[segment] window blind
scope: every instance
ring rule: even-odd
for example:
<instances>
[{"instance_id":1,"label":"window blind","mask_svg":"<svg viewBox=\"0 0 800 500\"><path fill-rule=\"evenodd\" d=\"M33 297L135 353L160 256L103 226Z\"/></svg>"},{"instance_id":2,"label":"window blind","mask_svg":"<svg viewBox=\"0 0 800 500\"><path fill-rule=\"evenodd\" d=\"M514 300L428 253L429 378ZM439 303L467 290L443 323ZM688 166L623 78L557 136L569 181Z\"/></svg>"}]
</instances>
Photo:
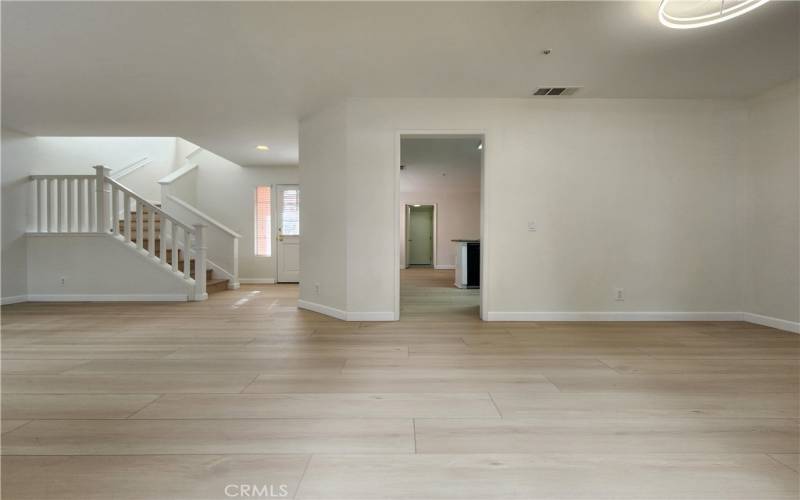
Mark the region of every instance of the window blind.
<instances>
[{"instance_id":1,"label":"window blind","mask_svg":"<svg viewBox=\"0 0 800 500\"><path fill-rule=\"evenodd\" d=\"M271 256L271 191L270 186L260 186L256 188L255 203L255 255L260 256Z\"/></svg>"}]
</instances>

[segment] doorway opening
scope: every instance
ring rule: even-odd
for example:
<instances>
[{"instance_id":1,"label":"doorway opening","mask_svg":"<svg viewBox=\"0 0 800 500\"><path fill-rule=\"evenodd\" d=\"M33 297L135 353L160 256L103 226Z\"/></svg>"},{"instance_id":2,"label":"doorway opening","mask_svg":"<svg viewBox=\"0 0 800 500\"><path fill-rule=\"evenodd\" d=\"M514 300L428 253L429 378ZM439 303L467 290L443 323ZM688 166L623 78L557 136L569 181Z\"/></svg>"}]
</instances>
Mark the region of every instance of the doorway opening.
<instances>
[{"instance_id":1,"label":"doorway opening","mask_svg":"<svg viewBox=\"0 0 800 500\"><path fill-rule=\"evenodd\" d=\"M423 133L398 133L398 173L397 180L398 240L397 319L476 320L481 319L481 304L485 299L480 283L485 274L482 264L481 248L482 224L482 200L484 137L482 133Z\"/></svg>"},{"instance_id":2,"label":"doorway opening","mask_svg":"<svg viewBox=\"0 0 800 500\"><path fill-rule=\"evenodd\" d=\"M406 234L407 238L406 245L407 267L435 267L436 226L435 205L412 204L406 206Z\"/></svg>"}]
</instances>

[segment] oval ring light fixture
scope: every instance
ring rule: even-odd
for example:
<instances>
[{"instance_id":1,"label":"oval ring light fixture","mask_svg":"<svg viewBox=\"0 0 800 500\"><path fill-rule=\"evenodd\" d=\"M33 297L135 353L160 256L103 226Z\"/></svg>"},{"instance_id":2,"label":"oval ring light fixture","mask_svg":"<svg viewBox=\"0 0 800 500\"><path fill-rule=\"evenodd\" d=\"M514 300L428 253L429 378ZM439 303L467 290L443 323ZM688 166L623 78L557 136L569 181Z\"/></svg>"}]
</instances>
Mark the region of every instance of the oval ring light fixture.
<instances>
[{"instance_id":1,"label":"oval ring light fixture","mask_svg":"<svg viewBox=\"0 0 800 500\"><path fill-rule=\"evenodd\" d=\"M724 0L722 0L720 9L708 14L695 16L685 16L668 14L667 10L668 4L673 3L672 0L662 0L658 10L659 21L665 26L676 29L688 29L699 28L721 23L735 18L745 14L755 9L768 2L770 0L744 0L737 2L733 5L726 7Z\"/></svg>"}]
</instances>

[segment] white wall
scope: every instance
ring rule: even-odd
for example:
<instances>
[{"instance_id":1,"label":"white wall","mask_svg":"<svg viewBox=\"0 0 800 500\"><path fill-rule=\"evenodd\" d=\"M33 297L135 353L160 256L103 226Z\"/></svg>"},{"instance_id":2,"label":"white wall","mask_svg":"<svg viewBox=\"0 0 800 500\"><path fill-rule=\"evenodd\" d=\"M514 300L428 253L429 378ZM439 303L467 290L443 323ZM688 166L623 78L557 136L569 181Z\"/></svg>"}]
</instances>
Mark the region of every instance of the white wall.
<instances>
[{"instance_id":1,"label":"white wall","mask_svg":"<svg viewBox=\"0 0 800 500\"><path fill-rule=\"evenodd\" d=\"M121 244L110 236L99 234L73 234L69 235L30 235L26 237L28 253L27 259L28 301L39 301L186 300L191 290L182 278L165 272L155 263L135 249Z\"/></svg>"},{"instance_id":2,"label":"white wall","mask_svg":"<svg viewBox=\"0 0 800 500\"><path fill-rule=\"evenodd\" d=\"M339 315L348 308L348 289L346 268L347 254L347 233L353 228L346 225L348 189L370 191L370 185L357 179L349 179L346 169L347 152L346 145L346 106L339 104L300 122L299 170L302 200L300 210L301 237L300 254L300 298L303 302L320 306L316 309L329 308L328 314Z\"/></svg>"},{"instance_id":3,"label":"white wall","mask_svg":"<svg viewBox=\"0 0 800 500\"><path fill-rule=\"evenodd\" d=\"M741 305L736 267L737 177L743 145L741 141L747 115L741 103L729 101L688 100L619 100L357 99L346 101L346 113L336 124L347 133L346 167L336 172L347 177L347 311L384 314L395 309L397 232L395 222L399 200L394 199L397 130L483 130L486 135L484 185L485 230L483 250L489 261L484 289L489 313L569 312L738 312ZM305 191L320 188L332 174L324 179L304 178ZM625 288L626 301L614 301L614 288ZM538 232L527 232L528 221L536 221ZM327 266L341 268L341 259L331 259ZM303 280L316 280L314 273L303 273ZM311 138L301 134L301 146ZM306 220L306 230L315 225Z\"/></svg>"},{"instance_id":4,"label":"white wall","mask_svg":"<svg viewBox=\"0 0 800 500\"><path fill-rule=\"evenodd\" d=\"M160 199L160 189L157 180L166 175L175 168L176 137L36 137L35 139L40 153L35 162L31 163L29 171L33 174L93 174L93 165L105 165L113 171L129 165L146 157L150 159L150 163L118 181L135 191L146 199L156 201Z\"/></svg>"},{"instance_id":5,"label":"white wall","mask_svg":"<svg viewBox=\"0 0 800 500\"><path fill-rule=\"evenodd\" d=\"M435 204L437 208L436 215L436 254L435 263L437 268L450 268L455 266L455 244L452 239L478 239L480 235L480 192L400 192L400 221L398 238L400 249L400 260L402 267L406 266L406 246L405 242L406 230L406 205L421 204L427 205Z\"/></svg>"},{"instance_id":6,"label":"white wall","mask_svg":"<svg viewBox=\"0 0 800 500\"><path fill-rule=\"evenodd\" d=\"M24 236L27 226L27 202L30 191L28 181L30 173L30 164L35 161L37 150L35 138L7 129L2 129L2 154L0 169L2 184L2 251L1 294L3 303L23 300L27 293L27 243Z\"/></svg>"},{"instance_id":7,"label":"white wall","mask_svg":"<svg viewBox=\"0 0 800 500\"><path fill-rule=\"evenodd\" d=\"M744 310L751 313L793 322L800 321L800 251L797 246L800 239L800 154L798 150L800 142L800 101L797 80L750 100L747 104L749 116L747 167L744 174L742 201L744 216L742 241L745 253L743 265L743 296Z\"/></svg>"},{"instance_id":8,"label":"white wall","mask_svg":"<svg viewBox=\"0 0 800 500\"><path fill-rule=\"evenodd\" d=\"M242 167L206 150L202 150L191 156L191 161L198 165L196 172L197 200L194 204L197 208L234 231L242 235L239 245L239 274L241 283L257 281L268 282L275 279L275 254L274 243L271 257L256 256L254 246L254 199L256 187L264 185L289 184L297 184L299 175L297 166ZM276 227L273 222L273 236Z\"/></svg>"}]
</instances>

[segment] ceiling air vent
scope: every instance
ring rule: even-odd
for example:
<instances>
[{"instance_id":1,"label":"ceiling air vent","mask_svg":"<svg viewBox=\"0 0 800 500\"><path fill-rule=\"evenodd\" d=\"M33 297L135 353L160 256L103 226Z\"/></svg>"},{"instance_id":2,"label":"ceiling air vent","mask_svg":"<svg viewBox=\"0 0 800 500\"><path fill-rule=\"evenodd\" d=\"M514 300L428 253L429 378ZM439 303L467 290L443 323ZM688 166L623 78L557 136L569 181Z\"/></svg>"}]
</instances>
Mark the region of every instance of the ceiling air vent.
<instances>
[{"instance_id":1,"label":"ceiling air vent","mask_svg":"<svg viewBox=\"0 0 800 500\"><path fill-rule=\"evenodd\" d=\"M576 93L581 87L539 87L533 92L532 96L570 96Z\"/></svg>"}]
</instances>

